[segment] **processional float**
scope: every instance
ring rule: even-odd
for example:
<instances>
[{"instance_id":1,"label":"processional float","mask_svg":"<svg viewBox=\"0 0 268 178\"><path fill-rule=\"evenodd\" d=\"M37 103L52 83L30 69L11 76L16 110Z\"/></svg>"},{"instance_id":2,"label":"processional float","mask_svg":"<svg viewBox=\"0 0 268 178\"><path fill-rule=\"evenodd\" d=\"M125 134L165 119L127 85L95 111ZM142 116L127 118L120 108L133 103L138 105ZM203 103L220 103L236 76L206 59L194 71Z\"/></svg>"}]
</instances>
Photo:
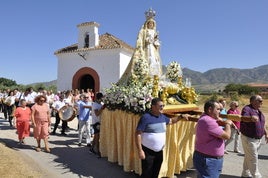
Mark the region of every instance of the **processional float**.
<instances>
[{"instance_id":1,"label":"processional float","mask_svg":"<svg viewBox=\"0 0 268 178\"><path fill-rule=\"evenodd\" d=\"M156 29L155 12L151 9L145 13L146 17L146 20L139 31L134 52L132 57L124 73L117 83L113 84L111 88L105 90L105 95L104 102L109 110L114 110L118 109L137 114L141 114L149 110L152 98L158 97L162 99L165 105L164 109L164 113L171 114L199 110L196 104L198 95L196 94L195 89L191 86L191 82L189 78L186 78L183 82L183 77L182 70L179 63L176 61L172 61L167 67L166 72L163 72L161 58L159 52L160 46L159 33Z\"/></svg>"},{"instance_id":2,"label":"processional float","mask_svg":"<svg viewBox=\"0 0 268 178\"><path fill-rule=\"evenodd\" d=\"M198 100L198 96L193 87L189 78L183 79L182 69L177 61L173 61L167 65L167 69L164 73L162 69L162 64L159 52L160 46L159 34L156 30L155 11L151 9L145 13L147 19L139 31L134 52L132 57L124 73L117 83L112 84L112 86L105 90L104 102L106 107L102 114L100 141L100 151L103 156L107 156L109 161L116 162L123 166L125 171L134 171L137 173L141 173L140 159L138 157L135 145L134 134L140 115L148 111L151 106L151 100L156 97L161 98L165 105L163 113L170 116L186 113L190 115L189 120L183 120L179 123L167 127L166 141L166 145L164 149L164 158L160 172L160 177L173 177L174 173L180 174L180 171L185 171L192 167L192 159L194 148L195 133L194 132L196 122L202 113L196 104ZM232 115L225 115L224 118L237 119L244 119L244 117Z\"/></svg>"},{"instance_id":3,"label":"processional float","mask_svg":"<svg viewBox=\"0 0 268 178\"><path fill-rule=\"evenodd\" d=\"M196 121L202 112L200 112L198 106L195 104L198 100L198 96L194 88L192 87L190 78L183 79L183 75L181 67L177 61L173 61L165 67L167 71L163 72L161 58L159 52L160 46L159 33L156 29L155 12L150 8L145 14L146 20L139 31L134 52L132 57L124 73L117 83L111 85L113 86L105 90L105 95L104 102L108 109L112 110L116 110L116 109L137 114L142 114L150 109L150 103L152 98L157 97L161 98L165 105L163 113L170 116L182 113L187 113L192 115L188 121ZM224 117L237 120L241 119L241 116L229 115Z\"/></svg>"}]
</instances>

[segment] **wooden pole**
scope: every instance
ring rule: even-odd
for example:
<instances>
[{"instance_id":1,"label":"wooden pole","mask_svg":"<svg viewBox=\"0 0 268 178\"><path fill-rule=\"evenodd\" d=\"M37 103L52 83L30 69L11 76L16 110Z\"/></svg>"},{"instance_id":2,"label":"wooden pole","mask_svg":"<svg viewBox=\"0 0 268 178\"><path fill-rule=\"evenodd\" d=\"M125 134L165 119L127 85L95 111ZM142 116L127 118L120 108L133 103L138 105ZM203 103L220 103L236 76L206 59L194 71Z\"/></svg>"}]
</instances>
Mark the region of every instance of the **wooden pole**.
<instances>
[{"instance_id":1,"label":"wooden pole","mask_svg":"<svg viewBox=\"0 0 268 178\"><path fill-rule=\"evenodd\" d=\"M229 119L233 121L239 121L248 122L252 122L251 119L253 117L249 116L243 116L235 114L220 114L220 117L223 118ZM188 118L188 122L189 121L197 122L200 117L203 113L203 111L195 110L196 111L186 112L185 113L189 114ZM169 117L174 117L184 113L164 113Z\"/></svg>"}]
</instances>

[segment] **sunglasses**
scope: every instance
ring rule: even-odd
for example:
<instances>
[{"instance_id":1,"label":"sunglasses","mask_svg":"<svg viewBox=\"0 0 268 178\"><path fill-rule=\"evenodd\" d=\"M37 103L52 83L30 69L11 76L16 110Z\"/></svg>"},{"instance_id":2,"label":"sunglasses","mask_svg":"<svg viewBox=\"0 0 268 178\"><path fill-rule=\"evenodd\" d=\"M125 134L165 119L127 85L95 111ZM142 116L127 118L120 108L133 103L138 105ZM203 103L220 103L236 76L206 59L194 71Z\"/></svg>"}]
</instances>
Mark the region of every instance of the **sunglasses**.
<instances>
[{"instance_id":1,"label":"sunglasses","mask_svg":"<svg viewBox=\"0 0 268 178\"><path fill-rule=\"evenodd\" d=\"M159 107L163 108L164 107L166 106L164 105L159 105Z\"/></svg>"}]
</instances>

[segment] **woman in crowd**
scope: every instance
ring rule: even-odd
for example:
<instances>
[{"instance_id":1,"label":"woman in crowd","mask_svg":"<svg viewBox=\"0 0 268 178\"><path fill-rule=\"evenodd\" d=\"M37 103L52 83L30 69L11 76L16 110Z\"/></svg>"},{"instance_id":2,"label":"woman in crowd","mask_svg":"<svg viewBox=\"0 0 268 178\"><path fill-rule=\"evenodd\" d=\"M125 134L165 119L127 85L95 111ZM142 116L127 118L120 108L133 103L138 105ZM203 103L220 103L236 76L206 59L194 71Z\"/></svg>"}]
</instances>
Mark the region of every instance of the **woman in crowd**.
<instances>
[{"instance_id":1,"label":"woman in crowd","mask_svg":"<svg viewBox=\"0 0 268 178\"><path fill-rule=\"evenodd\" d=\"M25 99L21 99L20 102L20 106L17 108L16 109L14 115L14 123L16 123L17 132L19 141L19 144L25 144L25 140L24 142L25 137L29 137L30 133L30 125L31 111L29 107L26 107L27 103Z\"/></svg>"},{"instance_id":2,"label":"woman in crowd","mask_svg":"<svg viewBox=\"0 0 268 178\"><path fill-rule=\"evenodd\" d=\"M95 100L94 97L94 93L92 89L88 88L87 87L86 92L85 94L89 96L90 96L90 101L94 101Z\"/></svg>"},{"instance_id":3,"label":"woman in crowd","mask_svg":"<svg viewBox=\"0 0 268 178\"><path fill-rule=\"evenodd\" d=\"M240 130L240 121L233 121L233 122L236 126L237 127L232 127L231 130L231 137L228 141L227 139L225 143L225 149L234 139L234 152L236 153L240 153L239 147L240 135L239 128ZM226 112L229 114L235 114L240 115L240 112L238 108L239 105L237 101L232 101L230 104L230 109ZM228 153L228 151L226 150L224 151Z\"/></svg>"},{"instance_id":4,"label":"woman in crowd","mask_svg":"<svg viewBox=\"0 0 268 178\"><path fill-rule=\"evenodd\" d=\"M48 143L49 127L51 122L49 105L46 102L47 99L45 95L40 95L35 98L35 104L31 107L32 111L31 117L32 115L32 121L34 128L34 138L35 138L37 142L37 146L36 150L37 152L41 151L41 139L45 140L44 141L45 146L45 150L46 152L50 152L49 146Z\"/></svg>"},{"instance_id":5,"label":"woman in crowd","mask_svg":"<svg viewBox=\"0 0 268 178\"><path fill-rule=\"evenodd\" d=\"M66 91L64 97L65 95L64 101L65 103L71 106L75 105L74 104L74 97L71 91L72 90L68 90Z\"/></svg>"}]
</instances>

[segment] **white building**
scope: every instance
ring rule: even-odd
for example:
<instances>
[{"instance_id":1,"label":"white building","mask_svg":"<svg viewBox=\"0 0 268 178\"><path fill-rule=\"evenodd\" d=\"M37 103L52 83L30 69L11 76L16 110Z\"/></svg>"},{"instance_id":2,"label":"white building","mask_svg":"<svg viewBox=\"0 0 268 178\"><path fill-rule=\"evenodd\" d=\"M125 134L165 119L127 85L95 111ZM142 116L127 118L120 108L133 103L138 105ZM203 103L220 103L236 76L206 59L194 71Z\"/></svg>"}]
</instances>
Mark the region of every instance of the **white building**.
<instances>
[{"instance_id":1,"label":"white building","mask_svg":"<svg viewBox=\"0 0 268 178\"><path fill-rule=\"evenodd\" d=\"M98 30L99 24L95 22L86 22L81 24L77 25L78 31L78 43L66 47L58 50L54 53L58 59L57 88L59 91L74 89L84 89L91 88L94 92L102 91L103 88L109 88L111 83L114 83L118 81L125 70L133 54L134 48L112 35L108 33L102 34L104 35L99 35Z\"/></svg>"}]
</instances>

